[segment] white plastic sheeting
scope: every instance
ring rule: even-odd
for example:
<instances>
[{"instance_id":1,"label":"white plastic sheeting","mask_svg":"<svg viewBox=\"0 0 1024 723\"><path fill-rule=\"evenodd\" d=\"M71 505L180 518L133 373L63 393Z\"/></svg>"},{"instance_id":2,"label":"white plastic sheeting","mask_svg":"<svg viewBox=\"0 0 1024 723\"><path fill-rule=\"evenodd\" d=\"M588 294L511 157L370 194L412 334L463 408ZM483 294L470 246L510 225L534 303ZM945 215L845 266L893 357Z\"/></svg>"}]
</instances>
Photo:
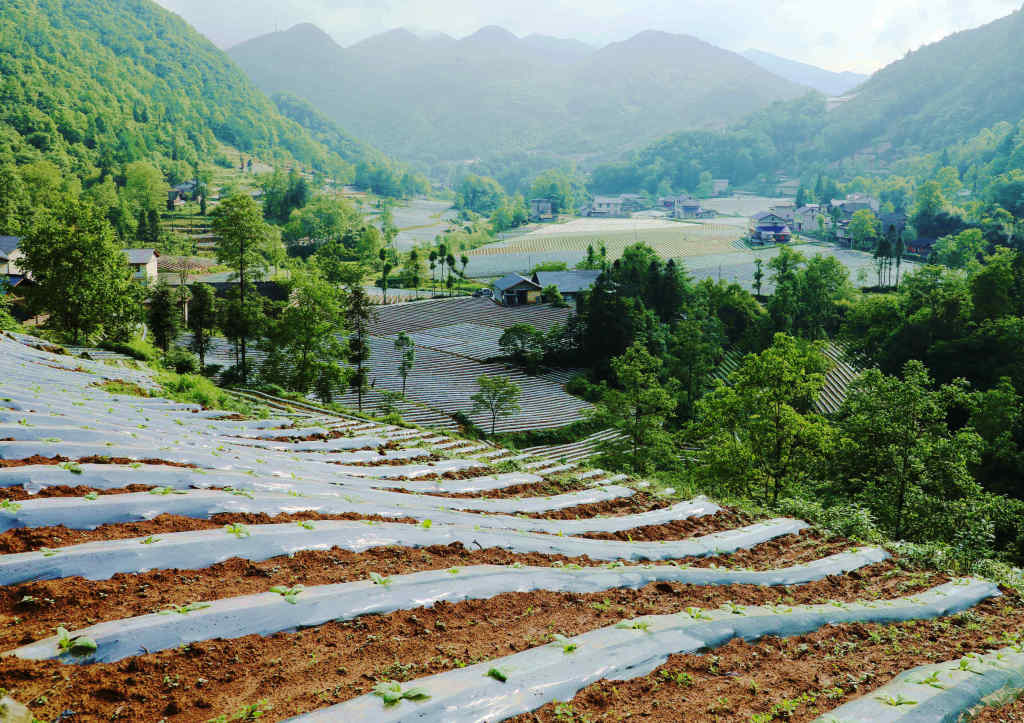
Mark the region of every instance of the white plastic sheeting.
<instances>
[{"instance_id":1,"label":"white plastic sheeting","mask_svg":"<svg viewBox=\"0 0 1024 723\"><path fill-rule=\"evenodd\" d=\"M540 590L580 593L598 592L614 588L639 588L650 583L662 581L701 585L745 584L770 586L802 584L860 568L886 559L889 555L878 547L837 554L805 565L760 572L696 568L684 569L668 565L603 568L511 567L487 565L429 571L395 576L382 585L369 580L304 588L289 600L274 592L212 601L188 613L159 613L102 623L74 632L72 637L87 636L99 645L95 655L82 659L59 655L56 636L17 649L9 653L27 659L61 658L67 662L112 662L138 654L140 650L154 652L213 638L234 638L252 634L264 635L320 625L333 620L347 620L358 616L433 606L440 601L457 602L469 599L485 599L504 593Z\"/></svg>"},{"instance_id":2,"label":"white plastic sheeting","mask_svg":"<svg viewBox=\"0 0 1024 723\"><path fill-rule=\"evenodd\" d=\"M553 700L569 700L582 688L601 679L622 680L643 676L664 663L671 654L696 652L706 648L715 648L735 638L753 640L769 635L784 637L812 632L825 625L856 622L888 622L937 617L961 611L1000 593L993 583L971 580L962 585L949 583L911 598L834 606L829 604L794 608L749 607L737 614L735 609L704 612L700 616L666 615L640 618L642 628L612 626L583 634L564 642L541 646L523 652L413 681L408 685L425 689L430 698L386 707L378 696L364 695L344 703L290 719L304 723L335 721L372 721L379 723L422 721L453 723L494 721L531 711ZM508 680L504 683L487 675L493 667L501 671ZM567 653L565 644L576 646Z\"/></svg>"},{"instance_id":3,"label":"white plastic sheeting","mask_svg":"<svg viewBox=\"0 0 1024 723\"><path fill-rule=\"evenodd\" d=\"M1024 689L1024 650L1020 644L982 654L970 654L961 659L917 667L901 674L888 684L817 719L815 723L932 723L956 723L964 719L964 713L998 692L1005 700Z\"/></svg>"},{"instance_id":4,"label":"white plastic sheeting","mask_svg":"<svg viewBox=\"0 0 1024 723\"><path fill-rule=\"evenodd\" d=\"M257 562L305 550L328 550L334 547L354 552L385 546L422 547L460 543L470 549L498 548L518 553L537 553L606 560L656 561L726 554L806 529L808 524L796 520L778 519L733 530L677 541L651 542L628 542L585 539L527 532L511 532L464 525L433 524L429 529L408 524L325 521L311 523L312 530L299 524L250 525L241 536L222 530L211 530L174 533L147 538L93 542L60 548L0 556L0 584L7 585L30 581L79 576L89 579L106 579L118 573L128 573L159 569L198 569L236 557Z\"/></svg>"}]
</instances>

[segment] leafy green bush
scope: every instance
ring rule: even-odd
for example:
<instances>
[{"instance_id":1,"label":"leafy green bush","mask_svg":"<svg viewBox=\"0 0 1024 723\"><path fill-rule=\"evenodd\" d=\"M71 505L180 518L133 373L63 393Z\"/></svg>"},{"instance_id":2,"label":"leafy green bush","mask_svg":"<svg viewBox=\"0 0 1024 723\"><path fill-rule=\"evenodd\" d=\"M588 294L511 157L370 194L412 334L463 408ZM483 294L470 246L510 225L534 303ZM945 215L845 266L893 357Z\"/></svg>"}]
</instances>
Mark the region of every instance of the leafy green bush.
<instances>
[{"instance_id":1,"label":"leafy green bush","mask_svg":"<svg viewBox=\"0 0 1024 723\"><path fill-rule=\"evenodd\" d=\"M179 374L194 374L199 372L199 360L196 355L181 347L175 346L168 353L163 360L165 365Z\"/></svg>"}]
</instances>

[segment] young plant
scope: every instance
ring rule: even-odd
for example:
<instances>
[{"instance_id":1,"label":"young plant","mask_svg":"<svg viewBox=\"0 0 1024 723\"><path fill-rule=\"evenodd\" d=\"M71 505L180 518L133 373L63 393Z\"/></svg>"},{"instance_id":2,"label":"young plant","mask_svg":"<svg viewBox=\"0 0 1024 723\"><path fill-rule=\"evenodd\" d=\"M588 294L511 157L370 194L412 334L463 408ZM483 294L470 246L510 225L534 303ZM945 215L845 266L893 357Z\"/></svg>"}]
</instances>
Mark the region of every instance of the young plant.
<instances>
[{"instance_id":1,"label":"young plant","mask_svg":"<svg viewBox=\"0 0 1024 723\"><path fill-rule=\"evenodd\" d=\"M241 523L233 523L225 526L224 528L225 532L234 536L239 539L250 537L251 534L247 527Z\"/></svg>"},{"instance_id":2,"label":"young plant","mask_svg":"<svg viewBox=\"0 0 1024 723\"><path fill-rule=\"evenodd\" d=\"M58 550L46 547L41 547L40 551L44 557L50 557L54 556L58 554Z\"/></svg>"},{"instance_id":3,"label":"young plant","mask_svg":"<svg viewBox=\"0 0 1024 723\"><path fill-rule=\"evenodd\" d=\"M686 607L685 612L691 619L698 620L712 620L712 618L704 613L704 612L701 608L693 607Z\"/></svg>"},{"instance_id":4,"label":"young plant","mask_svg":"<svg viewBox=\"0 0 1024 723\"><path fill-rule=\"evenodd\" d=\"M84 499L90 501L94 501L98 499L98 494L94 492L91 492L84 495Z\"/></svg>"},{"instance_id":5,"label":"young plant","mask_svg":"<svg viewBox=\"0 0 1024 723\"><path fill-rule=\"evenodd\" d=\"M294 605L297 604L297 597L305 588L301 585L296 585L295 587L289 588L282 586L275 586L270 588L270 592L281 595L285 600L287 602Z\"/></svg>"},{"instance_id":6,"label":"young plant","mask_svg":"<svg viewBox=\"0 0 1024 723\"><path fill-rule=\"evenodd\" d=\"M58 652L62 654L67 653L75 657L87 657L94 654L98 647L97 643L91 638L84 636L80 636L72 637L68 630L62 627L57 627L57 644Z\"/></svg>"},{"instance_id":7,"label":"young plant","mask_svg":"<svg viewBox=\"0 0 1024 723\"><path fill-rule=\"evenodd\" d=\"M0 501L0 508L1 510L13 513L21 509L22 505L14 502L8 499L3 499L5 500Z\"/></svg>"},{"instance_id":8,"label":"young plant","mask_svg":"<svg viewBox=\"0 0 1024 723\"><path fill-rule=\"evenodd\" d=\"M68 462L61 465L62 468L73 474L81 475L83 472L82 468L74 462Z\"/></svg>"},{"instance_id":9,"label":"young plant","mask_svg":"<svg viewBox=\"0 0 1024 723\"><path fill-rule=\"evenodd\" d=\"M170 495L183 495L188 493L183 490L179 490L169 487L157 487L149 491L149 494L165 496Z\"/></svg>"},{"instance_id":10,"label":"young plant","mask_svg":"<svg viewBox=\"0 0 1024 723\"><path fill-rule=\"evenodd\" d=\"M424 529L430 529L432 525L432 521L429 519L424 519L420 524L419 526Z\"/></svg>"},{"instance_id":11,"label":"young plant","mask_svg":"<svg viewBox=\"0 0 1024 723\"><path fill-rule=\"evenodd\" d=\"M140 544L145 544L147 545L154 544L160 541L161 538L156 537L151 535L140 541Z\"/></svg>"},{"instance_id":12,"label":"young plant","mask_svg":"<svg viewBox=\"0 0 1024 723\"><path fill-rule=\"evenodd\" d=\"M645 621L638 621L640 620L633 621L625 620L617 624L616 628L621 629L636 630L644 632L649 632L650 623Z\"/></svg>"},{"instance_id":13,"label":"young plant","mask_svg":"<svg viewBox=\"0 0 1024 723\"><path fill-rule=\"evenodd\" d=\"M508 678L507 674L500 669L495 667L491 667L486 674L486 675L502 683L507 682Z\"/></svg>"},{"instance_id":14,"label":"young plant","mask_svg":"<svg viewBox=\"0 0 1024 723\"><path fill-rule=\"evenodd\" d=\"M566 636L559 634L552 635L552 644L561 646L564 654L569 654L575 652L578 648L577 644L570 641Z\"/></svg>"},{"instance_id":15,"label":"young plant","mask_svg":"<svg viewBox=\"0 0 1024 723\"><path fill-rule=\"evenodd\" d=\"M430 694L422 687L414 687L403 690L401 684L395 681L379 682L373 689L373 694L383 699L384 705L389 706L398 705L403 699L414 700L421 700L429 698Z\"/></svg>"},{"instance_id":16,"label":"young plant","mask_svg":"<svg viewBox=\"0 0 1024 723\"><path fill-rule=\"evenodd\" d=\"M374 572L370 572L369 575L374 584L386 586L392 583L392 578L383 576L378 573Z\"/></svg>"},{"instance_id":17,"label":"young plant","mask_svg":"<svg viewBox=\"0 0 1024 723\"><path fill-rule=\"evenodd\" d=\"M194 602L182 606L180 605L170 604L167 609L158 611L158 614L163 615L179 614L186 615L192 612L211 607L210 603Z\"/></svg>"},{"instance_id":18,"label":"young plant","mask_svg":"<svg viewBox=\"0 0 1024 723\"><path fill-rule=\"evenodd\" d=\"M935 670L932 674L921 680L915 682L920 685L926 685L938 689L943 690L946 688L939 681L939 672Z\"/></svg>"},{"instance_id":19,"label":"young plant","mask_svg":"<svg viewBox=\"0 0 1024 723\"><path fill-rule=\"evenodd\" d=\"M314 524L309 521L301 521L296 524L300 527L307 530L314 530L315 528Z\"/></svg>"},{"instance_id":20,"label":"young plant","mask_svg":"<svg viewBox=\"0 0 1024 723\"><path fill-rule=\"evenodd\" d=\"M894 696L879 696L876 698L887 705L895 707L906 705L916 705L918 701L911 700L906 698L901 694Z\"/></svg>"}]
</instances>

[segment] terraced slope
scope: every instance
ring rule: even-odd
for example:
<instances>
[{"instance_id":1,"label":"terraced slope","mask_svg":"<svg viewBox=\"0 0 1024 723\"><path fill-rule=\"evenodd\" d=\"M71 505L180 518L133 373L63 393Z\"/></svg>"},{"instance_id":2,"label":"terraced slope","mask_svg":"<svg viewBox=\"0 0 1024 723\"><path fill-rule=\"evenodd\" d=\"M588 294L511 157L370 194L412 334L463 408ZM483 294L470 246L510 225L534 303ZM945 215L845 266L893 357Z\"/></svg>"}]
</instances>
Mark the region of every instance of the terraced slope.
<instances>
[{"instance_id":1,"label":"terraced slope","mask_svg":"<svg viewBox=\"0 0 1024 723\"><path fill-rule=\"evenodd\" d=\"M790 519L754 520L703 499L676 500L650 495L641 484L456 438L273 403L269 419L242 419L162 399L110 394L99 384L116 376L157 392L146 372L62 356L0 336L0 617L0 685L41 720L211 721L222 720L378 721L617 720L807 720L879 690L908 668L1020 643L1024 612L1020 598L980 579L953 580L932 571L907 572L882 549L859 547ZM1002 669L987 660L972 676Z\"/></svg>"},{"instance_id":2,"label":"terraced slope","mask_svg":"<svg viewBox=\"0 0 1024 723\"><path fill-rule=\"evenodd\" d=\"M363 400L363 412L380 415L393 405L405 421L443 429L457 429L458 425L451 416L457 412L466 413L478 425L489 430L490 420L484 415L469 415L479 376L500 376L509 378L521 388L520 411L498 421L496 432L514 432L564 426L580 420L591 404L564 392L564 385L572 375L562 370L531 376L506 365L485 361L502 355L498 343L503 330L518 323L528 323L544 331L568 320L570 309L550 306L502 307L488 300L463 297L381 306L371 327L369 373L372 390ZM394 338L402 331L409 333L416 345L416 361L405 386L406 399L396 403L385 400L382 391L402 392L404 382L398 372L400 357L394 346ZM228 368L236 363L233 347L218 337L207 356L208 362ZM337 389L335 401L355 409L358 403L356 395L345 389ZM250 351L250 361L258 366L266 356L257 349ZM186 333L178 342L187 345L191 338Z\"/></svg>"}]
</instances>

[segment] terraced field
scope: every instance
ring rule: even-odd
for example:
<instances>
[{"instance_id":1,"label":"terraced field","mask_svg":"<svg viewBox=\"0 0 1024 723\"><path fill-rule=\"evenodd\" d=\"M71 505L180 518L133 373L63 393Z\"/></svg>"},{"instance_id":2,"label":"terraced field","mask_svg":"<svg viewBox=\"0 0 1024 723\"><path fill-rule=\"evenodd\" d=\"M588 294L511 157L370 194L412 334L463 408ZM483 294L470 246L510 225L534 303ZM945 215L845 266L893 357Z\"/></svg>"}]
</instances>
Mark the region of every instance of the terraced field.
<instances>
[{"instance_id":1,"label":"terraced field","mask_svg":"<svg viewBox=\"0 0 1024 723\"><path fill-rule=\"evenodd\" d=\"M482 375L508 377L521 388L520 411L497 422L497 432L512 432L563 426L580 420L590 404L566 393L563 388L568 379L564 370L531 377L512 367L484 361L501 355L498 341L504 329L518 323L529 323L542 330L568 320L570 309L550 306L504 307L485 299L450 298L381 307L371 327L370 394L364 395L363 411L378 414L392 404L405 421L449 429L458 428L451 415L457 412L469 413L472 407L471 396L477 392L476 380ZM404 385L398 372L400 357L394 346L394 338L402 331L409 333L416 345L416 361L406 383L406 399L393 404L383 397L382 390L400 393ZM223 339L216 339L207 361L228 368L237 363L232 346ZM357 408L358 398L349 390L337 389L336 401L351 408ZM489 429L490 421L483 415L468 415L476 424ZM251 362L258 366L266 356L258 350L250 351ZM178 342L186 345L191 338L184 334Z\"/></svg>"},{"instance_id":2,"label":"terraced field","mask_svg":"<svg viewBox=\"0 0 1024 723\"><path fill-rule=\"evenodd\" d=\"M270 418L244 419L159 398L110 394L100 384L115 377L157 392L147 373L51 353L0 335L0 582L0 686L41 720L206 721L478 721L689 720L752 721L833 719L867 721L951 720L995 689L1020 689L1024 608L1016 595L981 579L952 579L931 570L908 572L883 549L859 547L792 519L754 520L703 498L682 501L657 496L641 483L419 430L378 424L272 402Z\"/></svg>"}]
</instances>

